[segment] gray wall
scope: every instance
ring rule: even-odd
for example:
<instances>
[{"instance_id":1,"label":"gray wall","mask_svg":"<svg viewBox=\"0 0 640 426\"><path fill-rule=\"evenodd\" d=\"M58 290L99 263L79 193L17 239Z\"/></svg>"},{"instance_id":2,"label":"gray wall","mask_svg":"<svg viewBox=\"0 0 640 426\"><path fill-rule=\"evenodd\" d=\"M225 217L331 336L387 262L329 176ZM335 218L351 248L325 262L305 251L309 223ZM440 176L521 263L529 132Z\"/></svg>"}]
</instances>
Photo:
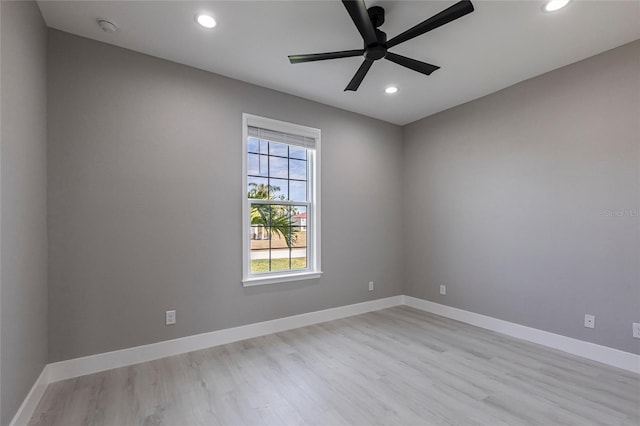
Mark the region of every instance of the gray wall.
<instances>
[{"instance_id":1,"label":"gray wall","mask_svg":"<svg viewBox=\"0 0 640 426\"><path fill-rule=\"evenodd\" d=\"M51 30L49 50L49 361L56 361L403 293L639 354L639 342L631 338L631 322L640 320L638 196L639 142L638 42L539 77L402 128L323 105L104 44ZM323 276L320 280L245 288L241 287L241 112L246 112L320 128L323 133ZM166 309L178 310L178 325L166 328L163 314ZM598 315L595 331L581 326L586 312ZM634 216L612 217L606 213L627 209ZM438 285L448 285L448 296L438 296ZM374 293L366 291L369 279L377 282Z\"/></svg>"},{"instance_id":2,"label":"gray wall","mask_svg":"<svg viewBox=\"0 0 640 426\"><path fill-rule=\"evenodd\" d=\"M1 143L1 261L2 267L0 277L1 308L0 337L2 343L0 356L1 384L1 409L0 424L7 425L17 410L47 361L47 323L46 251L47 245L46 214L46 29L36 2L13 2L1 1L1 84L2 88Z\"/></svg>"},{"instance_id":3,"label":"gray wall","mask_svg":"<svg viewBox=\"0 0 640 426\"><path fill-rule=\"evenodd\" d=\"M640 341L631 337L631 321L640 321L640 228L639 224L640 99L640 42L635 42L516 85L499 92L411 124L404 128L406 279L406 294L497 318L639 354ZM583 328L584 313L596 314L596 329ZM447 285L447 296L439 296L440 284Z\"/></svg>"},{"instance_id":4,"label":"gray wall","mask_svg":"<svg viewBox=\"0 0 640 426\"><path fill-rule=\"evenodd\" d=\"M398 219L401 196L402 128L302 99L50 29L49 38L49 304L49 361L55 361L113 350L394 295L402 293L402 239ZM243 288L241 284L241 141L243 112L320 128L322 133L322 258L324 275L318 280ZM164 326L164 310L177 309L177 326ZM368 292L368 280L375 280L376 291Z\"/></svg>"}]
</instances>

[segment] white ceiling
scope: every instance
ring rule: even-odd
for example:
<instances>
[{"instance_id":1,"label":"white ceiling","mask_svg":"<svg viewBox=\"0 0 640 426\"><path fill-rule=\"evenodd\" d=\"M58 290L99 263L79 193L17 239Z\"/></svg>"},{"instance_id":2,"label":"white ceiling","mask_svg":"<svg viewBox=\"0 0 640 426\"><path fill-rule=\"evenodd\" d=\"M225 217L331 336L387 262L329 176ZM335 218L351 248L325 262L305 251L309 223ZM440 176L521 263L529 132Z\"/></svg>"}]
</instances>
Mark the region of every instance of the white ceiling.
<instances>
[{"instance_id":1,"label":"white ceiling","mask_svg":"<svg viewBox=\"0 0 640 426\"><path fill-rule=\"evenodd\" d=\"M428 77L384 60L376 61L357 92L343 92L362 60L358 57L291 65L286 56L290 54L313 53L362 48L362 39L340 1L40 1L39 5L47 26L313 100L401 125L496 91L519 82L640 38L640 1L573 1L567 8L555 13L542 13L543 1L473 1L476 11L453 22L393 48L393 52L438 65L442 68ZM390 38L453 4L456 0L436 1L391 1L369 0L367 6L379 5L386 9L386 22L381 28ZM210 12L219 23L213 30L204 30L194 23L196 12ZM119 29L115 34L103 33L95 23L99 17L116 23ZM385 95L382 89L390 84L396 84L401 90L395 95Z\"/></svg>"}]
</instances>

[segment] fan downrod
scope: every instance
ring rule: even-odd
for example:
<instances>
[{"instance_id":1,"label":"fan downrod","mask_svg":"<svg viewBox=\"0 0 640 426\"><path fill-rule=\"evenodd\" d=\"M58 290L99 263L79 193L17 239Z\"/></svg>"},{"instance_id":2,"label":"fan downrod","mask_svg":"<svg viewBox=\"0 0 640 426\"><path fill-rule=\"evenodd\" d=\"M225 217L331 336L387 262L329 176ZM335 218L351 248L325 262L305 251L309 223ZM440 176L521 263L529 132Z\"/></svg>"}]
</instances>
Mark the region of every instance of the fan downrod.
<instances>
[{"instance_id":1,"label":"fan downrod","mask_svg":"<svg viewBox=\"0 0 640 426\"><path fill-rule=\"evenodd\" d=\"M376 28L380 27L384 23L385 19L385 13L384 8L378 6L374 6L367 9L368 14L372 24Z\"/></svg>"},{"instance_id":2,"label":"fan downrod","mask_svg":"<svg viewBox=\"0 0 640 426\"><path fill-rule=\"evenodd\" d=\"M376 42L367 46L365 43L364 50L365 50L364 55L365 58L373 61L383 59L387 53L387 46L386 48L387 37L386 33L377 28L384 24L385 16L385 12L383 8L379 6L373 6L367 10L371 22L375 28L374 30L376 37Z\"/></svg>"}]
</instances>

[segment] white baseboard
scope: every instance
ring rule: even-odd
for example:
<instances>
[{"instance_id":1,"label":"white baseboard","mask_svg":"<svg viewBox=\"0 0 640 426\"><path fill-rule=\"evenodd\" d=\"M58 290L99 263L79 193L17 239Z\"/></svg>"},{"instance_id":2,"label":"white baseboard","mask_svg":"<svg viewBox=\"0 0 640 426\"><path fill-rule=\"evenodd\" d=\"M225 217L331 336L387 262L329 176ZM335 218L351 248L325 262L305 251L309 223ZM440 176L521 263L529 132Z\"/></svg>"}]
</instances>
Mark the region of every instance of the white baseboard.
<instances>
[{"instance_id":1,"label":"white baseboard","mask_svg":"<svg viewBox=\"0 0 640 426\"><path fill-rule=\"evenodd\" d=\"M566 352L575 355L640 374L640 356L630 353L584 341L494 318L409 296L403 296L405 305L428 312L514 337Z\"/></svg>"},{"instance_id":2,"label":"white baseboard","mask_svg":"<svg viewBox=\"0 0 640 426\"><path fill-rule=\"evenodd\" d=\"M45 391L47 386L50 382L48 374L49 365L46 365L37 379L10 423L9 426L23 426L27 425Z\"/></svg>"},{"instance_id":3,"label":"white baseboard","mask_svg":"<svg viewBox=\"0 0 640 426\"><path fill-rule=\"evenodd\" d=\"M130 365L216 346L287 330L347 317L403 304L403 296L394 296L386 298L297 315L221 330L120 350L83 357L49 364L49 380L52 382Z\"/></svg>"},{"instance_id":4,"label":"white baseboard","mask_svg":"<svg viewBox=\"0 0 640 426\"><path fill-rule=\"evenodd\" d=\"M400 295L390 297L257 323L115 351L48 364L44 369L11 422L9 426L21 426L27 424L49 383L189 352L269 334L401 305L405 305L438 315L539 344L640 374L640 356L614 349L536 329L409 296Z\"/></svg>"}]
</instances>

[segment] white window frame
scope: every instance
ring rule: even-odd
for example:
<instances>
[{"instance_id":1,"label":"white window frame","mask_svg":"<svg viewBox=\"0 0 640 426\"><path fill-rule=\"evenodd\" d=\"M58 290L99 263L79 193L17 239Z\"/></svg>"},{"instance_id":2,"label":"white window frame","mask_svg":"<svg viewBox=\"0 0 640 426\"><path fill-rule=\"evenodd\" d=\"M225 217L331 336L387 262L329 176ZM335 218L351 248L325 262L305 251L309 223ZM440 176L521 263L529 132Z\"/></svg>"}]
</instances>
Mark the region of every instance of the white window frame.
<instances>
[{"instance_id":1,"label":"white window frame","mask_svg":"<svg viewBox=\"0 0 640 426\"><path fill-rule=\"evenodd\" d=\"M243 269L242 282L244 287L259 285L318 278L321 276L321 254L320 185L320 153L321 131L318 129L249 114L243 112L242 167L243 198L242 203L242 231ZM251 204L258 200L247 198L248 181L247 176L247 151L248 131L249 127L256 127L315 139L315 149L308 149L307 154L308 175L307 186L308 201L307 216L307 268L300 270L267 272L256 274L251 274L250 223L250 214ZM291 201L277 201L277 204L285 204L298 205L302 203Z\"/></svg>"}]
</instances>

